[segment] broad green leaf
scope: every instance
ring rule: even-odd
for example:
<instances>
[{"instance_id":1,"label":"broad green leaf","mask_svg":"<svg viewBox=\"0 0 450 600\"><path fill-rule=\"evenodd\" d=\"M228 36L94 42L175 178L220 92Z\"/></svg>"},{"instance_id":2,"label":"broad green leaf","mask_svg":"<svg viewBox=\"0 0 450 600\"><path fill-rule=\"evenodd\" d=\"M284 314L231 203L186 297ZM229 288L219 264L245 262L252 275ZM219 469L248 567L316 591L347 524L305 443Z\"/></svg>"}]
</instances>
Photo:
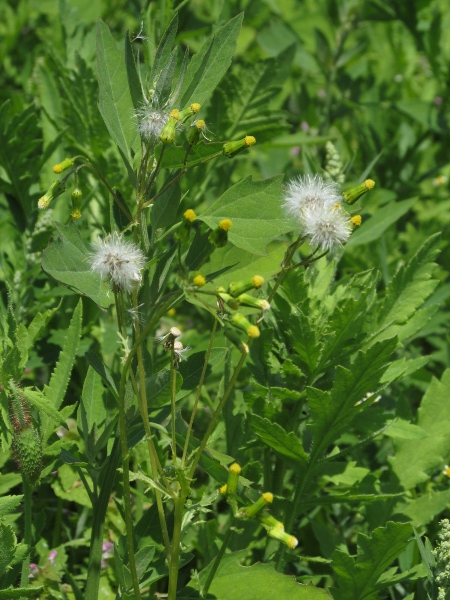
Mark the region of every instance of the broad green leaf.
<instances>
[{"instance_id":1,"label":"broad green leaf","mask_svg":"<svg viewBox=\"0 0 450 600\"><path fill-rule=\"evenodd\" d=\"M448 433L448 424L450 417L450 370L446 370L443 375L441 381L433 378L422 400L418 413L417 426L427 433L427 437L420 440L420 444L415 440L395 440L396 451L394 456L389 457L388 459L402 486L407 490L414 487L421 482L428 481L431 473L443 465L450 452L450 437Z\"/></svg>"},{"instance_id":2,"label":"broad green leaf","mask_svg":"<svg viewBox=\"0 0 450 600\"><path fill-rule=\"evenodd\" d=\"M199 52L193 56L189 64L181 93L180 105L182 109L194 102L202 104L209 98L217 85L229 67L235 50L237 39L239 35L243 18L243 13L241 13L216 30L214 34L206 40Z\"/></svg>"},{"instance_id":3,"label":"broad green leaf","mask_svg":"<svg viewBox=\"0 0 450 600\"><path fill-rule=\"evenodd\" d=\"M176 221L177 213L181 198L181 189L179 183L177 182L172 185L160 196L156 199L151 208L151 224L154 229L168 227L172 226ZM162 187L164 189L168 182L167 180ZM173 180L173 176L169 179Z\"/></svg>"},{"instance_id":4,"label":"broad green leaf","mask_svg":"<svg viewBox=\"0 0 450 600\"><path fill-rule=\"evenodd\" d=\"M172 395L172 388L171 373L170 369L165 369L146 379L146 388L148 407L150 411L154 410L171 402ZM180 390L182 382L182 376L177 372L176 393Z\"/></svg>"},{"instance_id":5,"label":"broad green leaf","mask_svg":"<svg viewBox=\"0 0 450 600\"><path fill-rule=\"evenodd\" d=\"M326 590L317 588L310 584L306 585L297 583L294 578L276 571L273 563L257 563L251 566L243 566L239 563L245 559L245 551L227 553L221 561L209 590L212 598L217 598L221 600L234 600L241 598L247 600L280 600L284 599L295 600L311 600L330 599L330 596ZM187 588L176 595L180 600L197 598L196 591ZM200 582L204 585L211 565L200 573Z\"/></svg>"},{"instance_id":6,"label":"broad green leaf","mask_svg":"<svg viewBox=\"0 0 450 600\"><path fill-rule=\"evenodd\" d=\"M446 510L450 502L450 490L435 491L431 490L425 492L418 497L397 505L395 511L405 515L409 518L413 526L426 525L432 521Z\"/></svg>"},{"instance_id":7,"label":"broad green leaf","mask_svg":"<svg viewBox=\"0 0 450 600\"><path fill-rule=\"evenodd\" d=\"M161 77L161 73L166 67L173 49L178 29L178 13L176 13L164 33L161 39L157 49L153 65L152 78L153 86Z\"/></svg>"},{"instance_id":8,"label":"broad green leaf","mask_svg":"<svg viewBox=\"0 0 450 600\"><path fill-rule=\"evenodd\" d=\"M392 225L399 220L402 216L406 214L419 198L412 198L412 199L400 201L380 208L367 220L363 220L363 225L354 232L347 243L345 247L348 248L359 245L368 243L379 239L382 234Z\"/></svg>"},{"instance_id":9,"label":"broad green leaf","mask_svg":"<svg viewBox=\"0 0 450 600\"><path fill-rule=\"evenodd\" d=\"M216 228L222 219L231 219L232 226L228 233L228 239L236 246L251 253L262 255L266 254L266 247L272 240L293 229L293 224L286 216L281 205L281 186L282 176L260 181L254 181L250 176L239 182L227 190L217 201L207 208L198 218L202 220L211 228Z\"/></svg>"},{"instance_id":10,"label":"broad green leaf","mask_svg":"<svg viewBox=\"0 0 450 600\"><path fill-rule=\"evenodd\" d=\"M350 368L337 367L331 392L327 392L314 388L308 388L307 395L312 420L311 427L313 434L313 453L315 457L321 456L330 444L340 436L349 426L354 418L364 407L364 403L360 404L367 393L375 392L380 387L380 379L388 366L390 358L396 347L397 343L395 338L377 344L364 353L360 351Z\"/></svg>"},{"instance_id":11,"label":"broad green leaf","mask_svg":"<svg viewBox=\"0 0 450 600\"><path fill-rule=\"evenodd\" d=\"M375 529L370 537L359 533L357 540L359 550L355 559L342 550L336 550L332 556L333 560L332 567L335 573L338 585L338 590L332 590L334 600L351 600L374 599L378 597L376 592L383 586L377 585L379 578L394 560L403 552L412 534L411 524L388 522L386 526Z\"/></svg>"},{"instance_id":12,"label":"broad green leaf","mask_svg":"<svg viewBox=\"0 0 450 600\"><path fill-rule=\"evenodd\" d=\"M89 259L90 253L75 224L66 225L54 223L60 235L58 239L51 241L48 247L43 251L42 266L44 271L59 282L78 293L89 297L102 308L106 308L114 302L113 296L108 284L96 273L90 270Z\"/></svg>"},{"instance_id":13,"label":"broad green leaf","mask_svg":"<svg viewBox=\"0 0 450 600\"><path fill-rule=\"evenodd\" d=\"M119 49L107 25L100 18L97 25L97 66L99 85L99 109L111 136L129 163L131 163L131 155L130 150L138 136L133 102L129 87L128 76L123 51Z\"/></svg>"},{"instance_id":14,"label":"broad green leaf","mask_svg":"<svg viewBox=\"0 0 450 600\"><path fill-rule=\"evenodd\" d=\"M179 373L183 378L181 389L177 395L177 400L185 396L199 384L200 379L204 364L206 353L205 351L191 354L187 359L180 364ZM205 377L207 377L211 371L212 367L223 364L227 353L227 348L215 347L211 352Z\"/></svg>"},{"instance_id":15,"label":"broad green leaf","mask_svg":"<svg viewBox=\"0 0 450 600\"><path fill-rule=\"evenodd\" d=\"M0 498L0 519L12 512L19 506L23 499L23 495L11 495L5 496Z\"/></svg>"},{"instance_id":16,"label":"broad green leaf","mask_svg":"<svg viewBox=\"0 0 450 600\"><path fill-rule=\"evenodd\" d=\"M418 426L410 423L401 419L397 419L384 431L384 435L395 439L412 440L422 439L428 437L428 433Z\"/></svg>"},{"instance_id":17,"label":"broad green leaf","mask_svg":"<svg viewBox=\"0 0 450 600\"><path fill-rule=\"evenodd\" d=\"M80 299L75 309L68 329L63 348L60 353L57 364L54 369L48 386L45 386L44 393L47 399L52 403L55 408L59 408L63 401L69 381L71 373L75 360L81 334L82 318L82 301Z\"/></svg>"},{"instance_id":18,"label":"broad green leaf","mask_svg":"<svg viewBox=\"0 0 450 600\"><path fill-rule=\"evenodd\" d=\"M374 310L368 324L369 330L377 332L369 338L369 344L392 337L402 330L402 325L410 319L432 293L438 284L438 280L432 277L436 266L434 260L439 252L438 246L441 234L435 234L426 241L408 263L400 268L390 282L386 290L385 297L378 309Z\"/></svg>"},{"instance_id":19,"label":"broad green leaf","mask_svg":"<svg viewBox=\"0 0 450 600\"><path fill-rule=\"evenodd\" d=\"M301 465L306 465L307 456L300 439L292 432L286 432L281 426L276 423L272 423L267 419L262 418L255 414L251 415L251 428L263 442L278 452Z\"/></svg>"}]
</instances>

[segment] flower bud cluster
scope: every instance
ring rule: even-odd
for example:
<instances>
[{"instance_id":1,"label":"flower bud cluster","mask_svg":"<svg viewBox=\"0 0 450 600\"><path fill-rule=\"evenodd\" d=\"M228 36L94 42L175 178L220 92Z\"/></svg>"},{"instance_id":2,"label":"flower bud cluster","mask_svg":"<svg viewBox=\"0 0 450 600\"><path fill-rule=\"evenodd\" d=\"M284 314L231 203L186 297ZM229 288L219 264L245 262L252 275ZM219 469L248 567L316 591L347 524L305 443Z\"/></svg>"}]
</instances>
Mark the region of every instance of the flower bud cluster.
<instances>
[{"instance_id":1,"label":"flower bud cluster","mask_svg":"<svg viewBox=\"0 0 450 600\"><path fill-rule=\"evenodd\" d=\"M228 482L219 489L220 493L226 496L227 500L234 512L236 517L240 519L245 519L258 518L270 537L278 540L292 549L296 548L298 541L295 537L285 532L284 525L266 510L268 506L273 503L274 497L272 493L268 492L263 493L257 501L247 507L238 508L236 494L238 490L239 478L242 470L239 464L233 463L229 468Z\"/></svg>"},{"instance_id":2,"label":"flower bud cluster","mask_svg":"<svg viewBox=\"0 0 450 600\"><path fill-rule=\"evenodd\" d=\"M446 596L446 592L450 589L450 522L447 518L440 522L441 528L440 532L438 536L440 541L433 552L436 561L435 574L435 579L438 586L438 600L444 600Z\"/></svg>"}]
</instances>

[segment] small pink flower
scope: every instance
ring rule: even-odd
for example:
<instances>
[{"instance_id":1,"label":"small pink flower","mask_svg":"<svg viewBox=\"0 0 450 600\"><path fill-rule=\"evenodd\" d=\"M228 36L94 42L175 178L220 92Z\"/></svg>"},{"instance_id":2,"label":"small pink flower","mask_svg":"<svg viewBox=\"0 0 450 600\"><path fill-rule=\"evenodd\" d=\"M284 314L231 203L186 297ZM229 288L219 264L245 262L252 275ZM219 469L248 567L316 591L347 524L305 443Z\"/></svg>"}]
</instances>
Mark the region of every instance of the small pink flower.
<instances>
[{"instance_id":1,"label":"small pink flower","mask_svg":"<svg viewBox=\"0 0 450 600\"><path fill-rule=\"evenodd\" d=\"M48 559L51 564L53 565L56 557L58 553L56 550L52 550L54 551L51 551Z\"/></svg>"},{"instance_id":2,"label":"small pink flower","mask_svg":"<svg viewBox=\"0 0 450 600\"><path fill-rule=\"evenodd\" d=\"M29 563L30 573L28 577L31 579L35 577L39 574L39 566L34 563Z\"/></svg>"}]
</instances>

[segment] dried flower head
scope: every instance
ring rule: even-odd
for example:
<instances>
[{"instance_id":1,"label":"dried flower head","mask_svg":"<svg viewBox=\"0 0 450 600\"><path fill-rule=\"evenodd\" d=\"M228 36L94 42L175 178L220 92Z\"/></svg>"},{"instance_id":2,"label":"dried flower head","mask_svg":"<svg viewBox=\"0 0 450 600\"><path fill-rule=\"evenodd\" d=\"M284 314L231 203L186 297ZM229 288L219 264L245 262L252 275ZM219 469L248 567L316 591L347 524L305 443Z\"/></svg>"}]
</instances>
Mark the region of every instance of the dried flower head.
<instances>
[{"instance_id":1,"label":"dried flower head","mask_svg":"<svg viewBox=\"0 0 450 600\"><path fill-rule=\"evenodd\" d=\"M141 281L142 277L141 272L146 260L144 255L140 249L134 244L126 241L118 234L114 232L103 239L94 244L94 250L90 256L91 270L98 273L103 278L109 279L114 285L118 289L130 291Z\"/></svg>"},{"instance_id":2,"label":"dried flower head","mask_svg":"<svg viewBox=\"0 0 450 600\"><path fill-rule=\"evenodd\" d=\"M284 207L289 214L298 220L303 221L303 213L305 209L322 209L326 207L331 207L342 201L342 194L337 184L331 181L326 181L319 175L312 176L308 174L306 175L297 177L289 182L285 190L284 201Z\"/></svg>"}]
</instances>

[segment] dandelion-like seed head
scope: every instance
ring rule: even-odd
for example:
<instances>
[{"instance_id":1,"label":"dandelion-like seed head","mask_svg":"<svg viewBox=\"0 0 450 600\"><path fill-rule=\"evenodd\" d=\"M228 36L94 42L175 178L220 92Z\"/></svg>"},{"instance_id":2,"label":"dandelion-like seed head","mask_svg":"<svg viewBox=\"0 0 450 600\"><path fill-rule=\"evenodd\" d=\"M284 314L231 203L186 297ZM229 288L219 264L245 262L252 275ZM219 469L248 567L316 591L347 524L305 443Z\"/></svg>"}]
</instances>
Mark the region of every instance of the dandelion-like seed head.
<instances>
[{"instance_id":1,"label":"dandelion-like seed head","mask_svg":"<svg viewBox=\"0 0 450 600\"><path fill-rule=\"evenodd\" d=\"M325 181L321 175L306 175L297 177L289 182L286 187L284 197L284 206L286 211L292 216L298 220L303 221L303 211L306 209L321 209L326 207L330 207L342 201L342 194L337 184L332 181Z\"/></svg>"},{"instance_id":2,"label":"dandelion-like seed head","mask_svg":"<svg viewBox=\"0 0 450 600\"><path fill-rule=\"evenodd\" d=\"M158 109L151 103L146 103L136 110L136 116L138 120L138 126L142 137L147 140L154 141L158 139L161 132L168 119L168 114Z\"/></svg>"},{"instance_id":3,"label":"dandelion-like seed head","mask_svg":"<svg viewBox=\"0 0 450 600\"><path fill-rule=\"evenodd\" d=\"M302 223L303 233L310 238L311 243L318 246L320 250L333 252L347 242L352 232L352 226L351 221L347 213L339 207L334 207L322 206L321 208L317 207L311 207L303 209Z\"/></svg>"},{"instance_id":4,"label":"dandelion-like seed head","mask_svg":"<svg viewBox=\"0 0 450 600\"><path fill-rule=\"evenodd\" d=\"M187 358L183 355L190 350L190 346L188 346L184 347L181 341L177 340L173 343L174 359L175 364L179 364L178 363L185 358Z\"/></svg>"},{"instance_id":5,"label":"dandelion-like seed head","mask_svg":"<svg viewBox=\"0 0 450 600\"><path fill-rule=\"evenodd\" d=\"M125 241L118 233L112 233L102 240L101 238L94 246L94 250L91 255L90 259L91 265L91 270L98 273L102 278L109 279L117 289L131 291L135 286L139 284L142 278L141 272L146 260L144 254L135 244Z\"/></svg>"}]
</instances>

